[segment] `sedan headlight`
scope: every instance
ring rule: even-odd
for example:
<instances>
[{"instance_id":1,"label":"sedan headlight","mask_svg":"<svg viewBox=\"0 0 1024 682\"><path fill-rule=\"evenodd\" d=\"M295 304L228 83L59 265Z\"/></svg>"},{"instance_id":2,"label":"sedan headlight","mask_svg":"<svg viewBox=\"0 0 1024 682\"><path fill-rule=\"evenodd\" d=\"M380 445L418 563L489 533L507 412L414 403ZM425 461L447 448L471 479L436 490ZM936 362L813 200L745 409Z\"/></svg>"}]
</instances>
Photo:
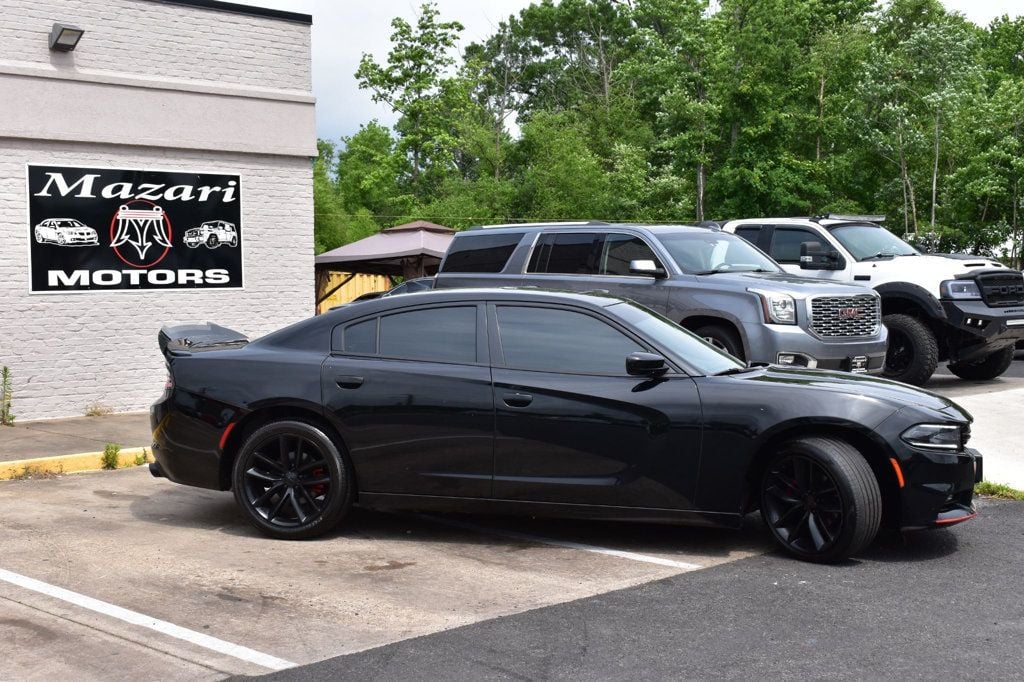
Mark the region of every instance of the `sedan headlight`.
<instances>
[{"instance_id":1,"label":"sedan headlight","mask_svg":"<svg viewBox=\"0 0 1024 682\"><path fill-rule=\"evenodd\" d=\"M939 424L919 424L909 428L901 434L901 440L913 446L922 448L955 451L961 450L965 444L965 435L963 427L959 425Z\"/></svg>"},{"instance_id":2,"label":"sedan headlight","mask_svg":"<svg viewBox=\"0 0 1024 682\"><path fill-rule=\"evenodd\" d=\"M794 298L790 295L753 289L747 289L752 293L758 295L761 300L765 323L786 324L796 324L796 308Z\"/></svg>"},{"instance_id":3,"label":"sedan headlight","mask_svg":"<svg viewBox=\"0 0 1024 682\"><path fill-rule=\"evenodd\" d=\"M982 299L980 290L977 284L971 280L946 280L941 283L940 290L942 298L960 300L978 300Z\"/></svg>"}]
</instances>

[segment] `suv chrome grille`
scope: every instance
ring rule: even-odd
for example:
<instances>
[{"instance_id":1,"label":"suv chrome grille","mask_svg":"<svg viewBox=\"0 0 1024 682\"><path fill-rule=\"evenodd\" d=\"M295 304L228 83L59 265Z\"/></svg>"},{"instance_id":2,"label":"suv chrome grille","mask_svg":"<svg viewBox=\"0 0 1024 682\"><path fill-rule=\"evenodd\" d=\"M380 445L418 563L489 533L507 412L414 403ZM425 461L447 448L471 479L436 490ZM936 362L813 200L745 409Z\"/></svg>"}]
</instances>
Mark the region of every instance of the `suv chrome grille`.
<instances>
[{"instance_id":1,"label":"suv chrome grille","mask_svg":"<svg viewBox=\"0 0 1024 682\"><path fill-rule=\"evenodd\" d=\"M871 336L878 332L881 314L879 297L867 294L852 296L820 296L809 299L808 304L811 331L821 337L848 337Z\"/></svg>"},{"instance_id":2,"label":"suv chrome grille","mask_svg":"<svg viewBox=\"0 0 1024 682\"><path fill-rule=\"evenodd\" d=\"M1012 271L1008 272L998 272L978 275L976 281L981 291L984 302L990 307L998 307L1014 305L1024 303L1024 276L1019 272Z\"/></svg>"}]
</instances>

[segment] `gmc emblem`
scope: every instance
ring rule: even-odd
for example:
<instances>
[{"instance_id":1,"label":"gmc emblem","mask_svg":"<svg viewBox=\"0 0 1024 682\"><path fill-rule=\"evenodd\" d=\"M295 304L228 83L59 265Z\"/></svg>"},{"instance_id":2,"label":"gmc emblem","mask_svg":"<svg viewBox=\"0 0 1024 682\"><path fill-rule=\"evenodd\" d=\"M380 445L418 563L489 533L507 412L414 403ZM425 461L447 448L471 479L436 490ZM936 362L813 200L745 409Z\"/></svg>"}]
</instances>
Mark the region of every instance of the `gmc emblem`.
<instances>
[{"instance_id":1,"label":"gmc emblem","mask_svg":"<svg viewBox=\"0 0 1024 682\"><path fill-rule=\"evenodd\" d=\"M838 308L838 315L839 319L846 320L858 319L861 315L861 311L860 308L852 307Z\"/></svg>"}]
</instances>

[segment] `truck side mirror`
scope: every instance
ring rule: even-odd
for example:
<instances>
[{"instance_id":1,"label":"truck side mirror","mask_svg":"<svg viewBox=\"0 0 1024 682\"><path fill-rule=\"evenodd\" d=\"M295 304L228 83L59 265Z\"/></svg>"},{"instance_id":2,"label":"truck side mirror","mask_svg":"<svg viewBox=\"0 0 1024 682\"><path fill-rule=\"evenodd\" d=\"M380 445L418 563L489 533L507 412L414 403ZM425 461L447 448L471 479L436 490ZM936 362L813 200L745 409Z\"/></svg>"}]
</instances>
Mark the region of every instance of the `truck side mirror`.
<instances>
[{"instance_id":1,"label":"truck side mirror","mask_svg":"<svg viewBox=\"0 0 1024 682\"><path fill-rule=\"evenodd\" d=\"M666 271L657 265L655 261L647 259L640 259L638 260L631 260L629 264L629 272L633 275L641 275L654 277L656 279L668 277Z\"/></svg>"},{"instance_id":2,"label":"truck side mirror","mask_svg":"<svg viewBox=\"0 0 1024 682\"><path fill-rule=\"evenodd\" d=\"M826 249L820 242L810 241L801 243L800 252L800 265L801 269L813 270L837 270L841 269L839 254L835 249Z\"/></svg>"}]
</instances>

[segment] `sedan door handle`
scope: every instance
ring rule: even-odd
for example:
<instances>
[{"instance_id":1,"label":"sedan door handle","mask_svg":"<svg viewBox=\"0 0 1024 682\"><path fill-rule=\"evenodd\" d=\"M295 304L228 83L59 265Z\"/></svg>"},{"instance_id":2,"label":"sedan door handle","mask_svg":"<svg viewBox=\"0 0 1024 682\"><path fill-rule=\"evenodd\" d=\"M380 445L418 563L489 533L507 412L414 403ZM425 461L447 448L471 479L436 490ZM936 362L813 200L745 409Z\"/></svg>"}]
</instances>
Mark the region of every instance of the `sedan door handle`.
<instances>
[{"instance_id":1,"label":"sedan door handle","mask_svg":"<svg viewBox=\"0 0 1024 682\"><path fill-rule=\"evenodd\" d=\"M339 387L345 389L355 389L360 387L364 381L363 377L357 376L336 376L336 382Z\"/></svg>"},{"instance_id":2,"label":"sedan door handle","mask_svg":"<svg viewBox=\"0 0 1024 682\"><path fill-rule=\"evenodd\" d=\"M518 393L511 393L503 395L503 400L506 405L512 407L525 407L531 404L533 399L532 395L516 392Z\"/></svg>"}]
</instances>

